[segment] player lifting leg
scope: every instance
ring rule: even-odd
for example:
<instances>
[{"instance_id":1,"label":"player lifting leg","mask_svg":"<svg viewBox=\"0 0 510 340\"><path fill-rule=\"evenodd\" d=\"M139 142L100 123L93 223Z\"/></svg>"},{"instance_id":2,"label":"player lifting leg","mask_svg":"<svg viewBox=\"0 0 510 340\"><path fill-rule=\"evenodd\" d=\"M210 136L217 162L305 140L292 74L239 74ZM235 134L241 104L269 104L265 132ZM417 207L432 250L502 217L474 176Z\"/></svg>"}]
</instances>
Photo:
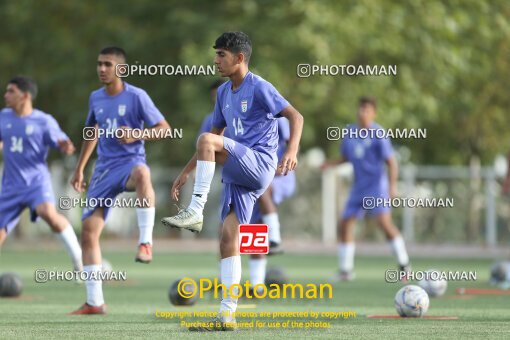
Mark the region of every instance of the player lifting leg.
<instances>
[{"instance_id":1,"label":"player lifting leg","mask_svg":"<svg viewBox=\"0 0 510 340\"><path fill-rule=\"evenodd\" d=\"M220 243L221 263L221 280L228 292L230 285L239 284L241 277L241 264L238 241L239 235L239 224L249 223L255 202L271 183L276 171L285 175L294 170L297 164L297 154L303 123L302 115L286 101L271 84L248 70L248 64L251 53L251 43L247 35L241 32L230 32L222 34L217 40L214 47L216 51L215 63L221 75L231 79L219 87L213 117L213 127L210 133L202 134L197 143L197 152L188 163L175 181L172 188L172 197L177 201L180 188L185 184L191 171L196 167L196 176L191 204L176 216L164 218L162 222L168 226L200 232L202 228L204 206L206 202L216 163L223 164L222 177L223 186L222 203L222 215L223 225ZM209 328L200 327L192 330L207 331L232 329L228 326L236 323L233 315L237 307L237 299L227 295L221 303L217 326ZM278 135L276 119L281 116L290 120L290 136L288 148L278 165L277 159ZM232 138L222 136L225 128Z\"/></svg>"}]
</instances>

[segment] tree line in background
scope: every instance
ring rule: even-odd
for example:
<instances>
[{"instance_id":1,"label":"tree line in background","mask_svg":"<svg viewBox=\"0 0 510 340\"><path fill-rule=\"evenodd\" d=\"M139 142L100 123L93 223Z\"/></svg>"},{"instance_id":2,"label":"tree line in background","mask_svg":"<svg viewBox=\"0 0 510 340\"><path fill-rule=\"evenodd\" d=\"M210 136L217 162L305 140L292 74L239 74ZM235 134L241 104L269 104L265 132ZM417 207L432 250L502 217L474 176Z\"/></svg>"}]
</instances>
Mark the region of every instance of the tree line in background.
<instances>
[{"instance_id":1,"label":"tree line in background","mask_svg":"<svg viewBox=\"0 0 510 340\"><path fill-rule=\"evenodd\" d=\"M305 117L302 150L319 145L332 157L337 154L338 142L327 141L326 130L328 126L341 126L354 121L358 96L371 95L378 99L378 121L386 128L426 128L428 138L424 140L395 140L395 144L406 145L412 152L411 161L420 164L466 164L474 158L490 165L495 154L505 152L510 144L510 131L506 127L506 110L510 105L510 97L507 93L510 86L510 3L506 1L483 2L472 0L464 1L414 0L403 3L389 0L376 1L307 1L303 0L283 1L258 0L188 1L90 1L20 0L0 2L0 75L4 84L15 74L32 75L38 82L41 90L35 106L54 115L76 145L81 144L82 128L87 114L89 93L100 86L95 71L95 63L99 50L106 45L120 45L127 51L129 62L143 64L212 65L214 40L224 31L242 30L251 37L254 48L250 68L272 83ZM150 143L148 157L151 164L181 165L190 157L201 120L213 107L208 88L217 77L205 76L149 76L127 78L128 82L145 89L173 127L184 129L184 139ZM316 76L301 79L296 73L296 66L302 63L317 64L398 65L398 76Z\"/></svg>"}]
</instances>

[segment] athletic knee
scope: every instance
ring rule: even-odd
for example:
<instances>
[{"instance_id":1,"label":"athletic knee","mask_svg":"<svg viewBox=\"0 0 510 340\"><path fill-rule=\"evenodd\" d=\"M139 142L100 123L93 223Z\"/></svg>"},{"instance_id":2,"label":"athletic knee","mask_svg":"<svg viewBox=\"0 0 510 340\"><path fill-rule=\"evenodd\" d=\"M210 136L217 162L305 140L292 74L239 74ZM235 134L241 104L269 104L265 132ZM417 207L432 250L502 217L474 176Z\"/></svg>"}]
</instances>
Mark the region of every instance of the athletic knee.
<instances>
[{"instance_id":1,"label":"athletic knee","mask_svg":"<svg viewBox=\"0 0 510 340\"><path fill-rule=\"evenodd\" d=\"M221 235L220 242L220 249L224 249L228 247L229 246L231 242L228 233L223 232Z\"/></svg>"},{"instance_id":2,"label":"athletic knee","mask_svg":"<svg viewBox=\"0 0 510 340\"><path fill-rule=\"evenodd\" d=\"M138 166L133 169L132 174L134 181L138 184L150 182L150 170L145 166Z\"/></svg>"},{"instance_id":3,"label":"athletic knee","mask_svg":"<svg viewBox=\"0 0 510 340\"><path fill-rule=\"evenodd\" d=\"M200 135L197 141L197 149L201 149L213 145L215 135L211 133L207 132L205 132Z\"/></svg>"},{"instance_id":4,"label":"athletic knee","mask_svg":"<svg viewBox=\"0 0 510 340\"><path fill-rule=\"evenodd\" d=\"M53 206L49 205L44 205L39 207L38 207L36 211L37 215L47 222L51 229L55 232L59 232L63 231L64 227L63 223L59 223L60 221L60 217L64 218L56 211L56 210Z\"/></svg>"},{"instance_id":5,"label":"athletic knee","mask_svg":"<svg viewBox=\"0 0 510 340\"><path fill-rule=\"evenodd\" d=\"M232 248L235 244L236 240L235 235L229 232L224 230L221 235L220 244L220 249L225 250Z\"/></svg>"},{"instance_id":6,"label":"athletic knee","mask_svg":"<svg viewBox=\"0 0 510 340\"><path fill-rule=\"evenodd\" d=\"M81 243L82 249L89 249L95 246L99 241L99 233L98 233L94 230L91 229L93 228L87 228L84 224L81 234Z\"/></svg>"},{"instance_id":7,"label":"athletic knee","mask_svg":"<svg viewBox=\"0 0 510 340\"><path fill-rule=\"evenodd\" d=\"M37 207L36 211L37 215L48 222L49 222L50 218L53 217L51 213L50 209L47 205L43 205L38 207Z\"/></svg>"},{"instance_id":8,"label":"athletic knee","mask_svg":"<svg viewBox=\"0 0 510 340\"><path fill-rule=\"evenodd\" d=\"M274 212L276 212L276 208L274 204L272 198L271 191L272 190L268 189L259 197L259 201L261 212L264 214L268 214Z\"/></svg>"}]
</instances>

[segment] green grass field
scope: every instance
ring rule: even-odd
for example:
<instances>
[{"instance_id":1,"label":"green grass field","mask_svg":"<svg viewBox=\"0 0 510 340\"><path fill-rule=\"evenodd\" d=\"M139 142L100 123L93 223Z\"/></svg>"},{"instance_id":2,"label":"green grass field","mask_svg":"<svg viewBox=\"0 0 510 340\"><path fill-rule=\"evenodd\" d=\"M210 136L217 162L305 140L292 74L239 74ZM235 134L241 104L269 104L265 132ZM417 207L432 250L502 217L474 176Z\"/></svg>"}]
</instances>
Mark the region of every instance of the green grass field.
<instances>
[{"instance_id":1,"label":"green grass field","mask_svg":"<svg viewBox=\"0 0 510 340\"><path fill-rule=\"evenodd\" d=\"M173 281L182 276L201 277L214 277L218 270L217 257L213 254L155 254L155 261L149 265L136 264L133 260L134 253L106 253L102 255L113 264L114 270L126 270L127 282L115 282L104 285L105 300L108 306L108 316L70 316L65 314L80 306L85 300L85 287L71 282L51 282L43 284L34 282L34 271L39 268L64 270L68 268L68 258L64 252L31 251L17 252L5 249L0 258L0 272L14 271L22 276L25 286L21 298L0 298L0 338L130 338L134 337L155 338L195 338L199 337L292 339L309 337L334 339L345 338L510 338L510 296L478 296L458 297L453 291L458 287L488 287L488 277L491 260L445 260L413 259L413 269L418 270L433 268L444 270L476 270L478 274L477 282L451 282L445 296L432 300L427 315L444 316L457 316L459 320L394 319L379 320L366 318L369 314L396 314L393 304L394 294L403 285L384 283L384 271L394 267L392 257L371 258L356 257L356 281L334 284L333 299L311 300L241 300L239 311L267 312L272 311L356 311L357 318L333 321L330 329L243 329L238 332L219 332L215 334L191 333L180 327L178 319L162 319L155 316L156 311L217 311L219 301L208 295L192 307L173 307L168 300L168 288ZM327 283L337 269L335 256L309 255L285 255L270 259L269 265L285 267L291 283ZM243 279L248 275L247 257L243 256Z\"/></svg>"}]
</instances>

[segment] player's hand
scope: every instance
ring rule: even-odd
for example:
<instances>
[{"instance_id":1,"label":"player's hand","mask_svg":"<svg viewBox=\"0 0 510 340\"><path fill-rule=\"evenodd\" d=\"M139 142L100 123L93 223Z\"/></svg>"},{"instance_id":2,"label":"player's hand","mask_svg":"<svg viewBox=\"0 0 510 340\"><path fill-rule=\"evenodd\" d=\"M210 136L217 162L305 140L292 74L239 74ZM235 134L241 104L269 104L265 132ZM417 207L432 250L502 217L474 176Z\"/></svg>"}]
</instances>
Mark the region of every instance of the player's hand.
<instances>
[{"instance_id":1,"label":"player's hand","mask_svg":"<svg viewBox=\"0 0 510 340\"><path fill-rule=\"evenodd\" d=\"M85 191L85 188L86 184L84 181L84 179L83 172L79 171L75 171L72 178L70 182L72 186L77 192L81 193Z\"/></svg>"},{"instance_id":2,"label":"player's hand","mask_svg":"<svg viewBox=\"0 0 510 340\"><path fill-rule=\"evenodd\" d=\"M180 188L186 183L189 176L189 174L181 173L176 179L173 184L171 191L171 198L176 201L178 201L179 196L180 192Z\"/></svg>"},{"instance_id":3,"label":"player's hand","mask_svg":"<svg viewBox=\"0 0 510 340\"><path fill-rule=\"evenodd\" d=\"M282 173L285 177L289 172L295 170L296 167L298 162L297 159L297 152L295 152L291 150L287 150L284 154L279 165L278 166L276 174L278 175L282 175Z\"/></svg>"},{"instance_id":4,"label":"player's hand","mask_svg":"<svg viewBox=\"0 0 510 340\"><path fill-rule=\"evenodd\" d=\"M120 129L125 130L122 137L118 139L121 144L130 144L138 140L134 138L133 137L132 129L130 127L126 126L121 126Z\"/></svg>"},{"instance_id":5,"label":"player's hand","mask_svg":"<svg viewBox=\"0 0 510 340\"><path fill-rule=\"evenodd\" d=\"M74 153L75 152L75 148L71 140L67 139L65 140L58 140L57 143L59 148L61 152L67 155L70 155Z\"/></svg>"}]
</instances>

